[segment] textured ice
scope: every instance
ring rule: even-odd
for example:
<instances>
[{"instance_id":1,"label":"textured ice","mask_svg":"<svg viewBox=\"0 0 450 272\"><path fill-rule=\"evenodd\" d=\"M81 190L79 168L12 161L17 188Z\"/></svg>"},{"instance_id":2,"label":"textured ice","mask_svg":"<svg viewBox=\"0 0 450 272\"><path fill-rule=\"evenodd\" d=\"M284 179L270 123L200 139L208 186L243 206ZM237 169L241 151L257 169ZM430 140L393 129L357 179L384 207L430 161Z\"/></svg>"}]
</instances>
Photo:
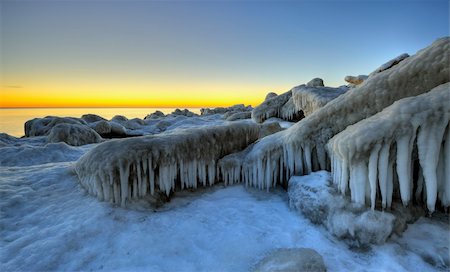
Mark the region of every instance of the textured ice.
<instances>
[{"instance_id":1,"label":"textured ice","mask_svg":"<svg viewBox=\"0 0 450 272\"><path fill-rule=\"evenodd\" d=\"M437 198L445 208L450 205L450 144L448 128L450 117L450 82L439 86L427 93L418 96L401 99L377 114L348 127L330 140L328 147L331 153L334 181L344 194L349 187L353 199L357 202L364 204L367 197L373 209L376 203L378 187L382 196L377 196L381 200L383 208L389 207L392 200L392 191L396 185L390 172L394 171L398 177L400 194L404 205L408 205L413 198L413 193L419 197L424 190L423 197L430 212L434 211ZM423 180L423 186L419 181L413 182L413 172L421 176L417 179ZM414 157L418 157L419 164L413 164ZM418 156L414 153L418 151Z\"/></svg>"},{"instance_id":2,"label":"textured ice","mask_svg":"<svg viewBox=\"0 0 450 272\"><path fill-rule=\"evenodd\" d=\"M312 249L306 248L284 248L282 249L278 249L272 252L257 264L253 271L258 272L292 272L296 271L301 272L326 272L327 270L322 257L318 252Z\"/></svg>"},{"instance_id":3,"label":"textured ice","mask_svg":"<svg viewBox=\"0 0 450 272\"><path fill-rule=\"evenodd\" d=\"M409 57L409 55L405 53L404 53L395 58L390 60L379 67L372 72L369 76L371 76L381 72L389 69L396 65L402 61Z\"/></svg>"},{"instance_id":4,"label":"textured ice","mask_svg":"<svg viewBox=\"0 0 450 272\"><path fill-rule=\"evenodd\" d=\"M260 140L246 157L243 166L243 176L246 182L262 188L270 187L280 181L285 181L294 174L300 175L321 169L330 169L330 160L326 152L325 146L332 137L342 131L348 126L354 124L379 112L396 101L405 97L415 96L429 91L435 87L450 81L449 60L450 38L446 37L438 40L428 47L407 58L391 68L370 77L362 84L350 90L334 99L321 108L286 130L264 138ZM363 176L367 169L359 166L353 174ZM353 195L358 197L357 202L362 202L363 191ZM344 171L342 180L349 179ZM363 190L357 186L356 190Z\"/></svg>"},{"instance_id":5,"label":"textured ice","mask_svg":"<svg viewBox=\"0 0 450 272\"><path fill-rule=\"evenodd\" d=\"M272 117L281 117L281 111L283 106L288 102L292 95L291 90L284 93L273 97L266 100L261 104L254 108L251 115L253 120L258 123L261 123L268 119Z\"/></svg>"},{"instance_id":6,"label":"textured ice","mask_svg":"<svg viewBox=\"0 0 450 272\"><path fill-rule=\"evenodd\" d=\"M216 166L217 160L226 155L243 149L259 137L259 126L251 122L240 121L223 126L213 126L183 130L179 129L170 133L152 136L147 136L106 142L97 146L79 160L76 165L76 170L81 184L92 195L96 196L100 200L110 201L124 206L127 199L136 199L149 194L153 195L156 190L164 192L168 195L177 188L195 188L199 185L212 185L216 180Z\"/></svg>"},{"instance_id":7,"label":"textured ice","mask_svg":"<svg viewBox=\"0 0 450 272\"><path fill-rule=\"evenodd\" d=\"M292 89L292 96L294 107L294 112L303 112L304 116L308 116L315 111L321 108L329 102L347 91L348 88L344 87L334 88L330 87L316 86L313 87L309 86L301 85Z\"/></svg>"},{"instance_id":8,"label":"textured ice","mask_svg":"<svg viewBox=\"0 0 450 272\"><path fill-rule=\"evenodd\" d=\"M62 123L67 124L81 124L86 125L85 121L81 119L69 117L60 117L49 116L42 118L35 118L26 122L24 126L25 130L25 137L39 136L43 136L48 134L53 127L57 125Z\"/></svg>"},{"instance_id":9,"label":"textured ice","mask_svg":"<svg viewBox=\"0 0 450 272\"><path fill-rule=\"evenodd\" d=\"M102 142L101 136L94 130L87 126L78 124L74 124L60 123L52 128L48 134L47 141L50 143L64 142L70 145L75 146L79 146L89 144Z\"/></svg>"},{"instance_id":10,"label":"textured ice","mask_svg":"<svg viewBox=\"0 0 450 272\"><path fill-rule=\"evenodd\" d=\"M363 206L359 206L351 203L337 192L331 185L331 177L329 173L324 171L320 171L304 176L293 176L289 181L288 191L290 206L299 211L307 218L316 224L321 224L325 226L331 234L345 241L352 246L359 247L366 247L372 244L383 244L394 231L395 216L389 213L369 210Z\"/></svg>"}]
</instances>

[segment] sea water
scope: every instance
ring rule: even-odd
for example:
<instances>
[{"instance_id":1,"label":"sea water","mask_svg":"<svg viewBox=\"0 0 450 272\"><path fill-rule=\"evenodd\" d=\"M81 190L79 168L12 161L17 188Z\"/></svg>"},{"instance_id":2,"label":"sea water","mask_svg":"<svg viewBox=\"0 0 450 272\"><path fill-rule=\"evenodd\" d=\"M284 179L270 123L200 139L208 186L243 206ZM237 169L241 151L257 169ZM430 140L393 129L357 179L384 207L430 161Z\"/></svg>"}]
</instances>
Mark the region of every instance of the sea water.
<instances>
[{"instance_id":1,"label":"sea water","mask_svg":"<svg viewBox=\"0 0 450 272\"><path fill-rule=\"evenodd\" d=\"M176 108L10 108L6 109L0 109L0 132L9 134L10 135L18 137L24 136L24 124L25 122L34 118L40 118L48 116L69 117L80 117L84 114L96 114L104 118L109 120L116 115L122 115L130 119L135 118L144 119L145 116L158 110L166 114L173 112ZM195 113L200 113L200 108L186 108Z\"/></svg>"}]
</instances>

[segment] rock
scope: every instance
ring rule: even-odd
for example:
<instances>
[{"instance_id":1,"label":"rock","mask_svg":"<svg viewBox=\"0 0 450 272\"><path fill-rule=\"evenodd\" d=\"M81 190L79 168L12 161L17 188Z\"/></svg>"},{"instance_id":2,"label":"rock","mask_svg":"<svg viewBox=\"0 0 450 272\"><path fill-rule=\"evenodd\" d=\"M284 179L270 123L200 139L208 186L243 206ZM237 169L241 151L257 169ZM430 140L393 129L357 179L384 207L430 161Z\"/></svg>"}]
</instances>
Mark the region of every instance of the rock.
<instances>
[{"instance_id":1,"label":"rock","mask_svg":"<svg viewBox=\"0 0 450 272\"><path fill-rule=\"evenodd\" d=\"M109 122L104 120L102 120L100 121L94 122L89 124L89 127L96 131L99 135L106 135L111 133L111 126Z\"/></svg>"},{"instance_id":2,"label":"rock","mask_svg":"<svg viewBox=\"0 0 450 272\"><path fill-rule=\"evenodd\" d=\"M225 119L228 121L234 121L238 120L247 119L251 118L251 112L249 111L245 111L243 112L236 112L232 114Z\"/></svg>"},{"instance_id":3,"label":"rock","mask_svg":"<svg viewBox=\"0 0 450 272\"><path fill-rule=\"evenodd\" d=\"M295 108L290 111L296 113L301 111L305 117L318 110L337 97L344 93L349 89L345 86L337 88L327 87L309 87L305 85L301 85L292 89L292 98Z\"/></svg>"},{"instance_id":4,"label":"rock","mask_svg":"<svg viewBox=\"0 0 450 272\"><path fill-rule=\"evenodd\" d=\"M123 125L127 120L128 122L128 118L122 115L118 115L114 116L111 120L113 122L115 122Z\"/></svg>"},{"instance_id":5,"label":"rock","mask_svg":"<svg viewBox=\"0 0 450 272\"><path fill-rule=\"evenodd\" d=\"M128 136L126 128L120 124L115 122L103 121L99 121L97 122L91 123L90 122L89 127L96 131L102 138L123 138Z\"/></svg>"},{"instance_id":6,"label":"rock","mask_svg":"<svg viewBox=\"0 0 450 272\"><path fill-rule=\"evenodd\" d=\"M277 94L273 92L269 92L266 96L264 100L267 100L275 97L278 96Z\"/></svg>"},{"instance_id":7,"label":"rock","mask_svg":"<svg viewBox=\"0 0 450 272\"><path fill-rule=\"evenodd\" d=\"M64 142L70 145L75 146L79 146L94 143L98 143L103 141L99 134L92 129L87 126L78 124L70 124L62 123L53 127L50 132L48 136L47 141L50 143Z\"/></svg>"},{"instance_id":8,"label":"rock","mask_svg":"<svg viewBox=\"0 0 450 272\"><path fill-rule=\"evenodd\" d=\"M282 106L290 99L292 95L291 90L289 90L289 91L275 97L266 100L261 104L253 109L252 114L252 118L255 122L260 123L261 123L268 119L272 117L277 117L281 118L280 113Z\"/></svg>"},{"instance_id":9,"label":"rock","mask_svg":"<svg viewBox=\"0 0 450 272\"><path fill-rule=\"evenodd\" d=\"M324 85L323 79L319 78L315 78L313 79L306 84L306 86L311 87L323 87Z\"/></svg>"},{"instance_id":10,"label":"rock","mask_svg":"<svg viewBox=\"0 0 450 272\"><path fill-rule=\"evenodd\" d=\"M347 76L345 77L345 81L351 84L354 84L355 86L360 84L369 77L366 75L359 75L357 76Z\"/></svg>"},{"instance_id":11,"label":"rock","mask_svg":"<svg viewBox=\"0 0 450 272\"><path fill-rule=\"evenodd\" d=\"M278 122L269 122L261 125L261 127L260 131L259 138L262 138L280 131L283 130Z\"/></svg>"},{"instance_id":12,"label":"rock","mask_svg":"<svg viewBox=\"0 0 450 272\"><path fill-rule=\"evenodd\" d=\"M202 108L200 109L201 115L221 114L224 114L228 112L236 112L251 111L253 108L249 105L250 106L246 106L243 104L237 104L230 107L226 107L208 108Z\"/></svg>"},{"instance_id":13,"label":"rock","mask_svg":"<svg viewBox=\"0 0 450 272\"><path fill-rule=\"evenodd\" d=\"M182 110L178 109L177 109L171 113L171 115L178 116L182 115L180 116L192 117L198 115L192 112L187 109Z\"/></svg>"},{"instance_id":14,"label":"rock","mask_svg":"<svg viewBox=\"0 0 450 272\"><path fill-rule=\"evenodd\" d=\"M318 171L305 176L292 177L289 181L288 187L288 191L290 207L300 212L314 224L324 225L331 234L341 239L352 247L365 249L373 244L383 244L394 231L395 216L388 212L373 211L364 206L353 203L347 198L339 194L335 188L331 185L331 178L329 173L325 171Z\"/></svg>"},{"instance_id":15,"label":"rock","mask_svg":"<svg viewBox=\"0 0 450 272\"><path fill-rule=\"evenodd\" d=\"M373 71L369 76L371 76L381 72L389 69L396 65L402 61L409 57L409 55L405 53L385 63Z\"/></svg>"},{"instance_id":16,"label":"rock","mask_svg":"<svg viewBox=\"0 0 450 272\"><path fill-rule=\"evenodd\" d=\"M282 249L277 249L272 252L258 263L255 267L254 271L262 272L265 271L276 272L274 271L283 272L316 272L327 271L327 270L322 257L318 252L313 249L307 248L280 248Z\"/></svg>"},{"instance_id":17,"label":"rock","mask_svg":"<svg viewBox=\"0 0 450 272\"><path fill-rule=\"evenodd\" d=\"M280 117L284 120L288 121L295 122L299 121L305 117L303 112L302 110L298 110L294 103L293 97L291 97L281 108L280 113Z\"/></svg>"},{"instance_id":18,"label":"rock","mask_svg":"<svg viewBox=\"0 0 450 272\"><path fill-rule=\"evenodd\" d=\"M92 123L100 121L106 121L106 119L98 115L92 114L84 114L86 115L82 115L81 119L87 122L88 123Z\"/></svg>"},{"instance_id":19,"label":"rock","mask_svg":"<svg viewBox=\"0 0 450 272\"><path fill-rule=\"evenodd\" d=\"M148 115L144 118L144 120L151 119L157 119L165 117L165 114L162 112L158 110L156 111L155 112Z\"/></svg>"},{"instance_id":20,"label":"rock","mask_svg":"<svg viewBox=\"0 0 450 272\"><path fill-rule=\"evenodd\" d=\"M85 125L86 123L84 120L75 118L67 117L62 117L49 116L42 118L37 118L27 121L24 126L25 128L25 137L39 136L43 136L47 135L52 128L57 125L62 123L69 124L80 124Z\"/></svg>"}]
</instances>

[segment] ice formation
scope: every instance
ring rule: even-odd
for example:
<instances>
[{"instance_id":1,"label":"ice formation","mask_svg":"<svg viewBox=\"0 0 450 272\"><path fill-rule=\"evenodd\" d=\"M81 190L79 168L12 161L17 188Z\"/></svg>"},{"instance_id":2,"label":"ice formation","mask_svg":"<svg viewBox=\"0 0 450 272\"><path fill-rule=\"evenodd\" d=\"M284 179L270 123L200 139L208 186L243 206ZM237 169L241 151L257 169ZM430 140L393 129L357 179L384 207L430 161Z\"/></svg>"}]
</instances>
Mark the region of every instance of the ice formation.
<instances>
[{"instance_id":1,"label":"ice formation","mask_svg":"<svg viewBox=\"0 0 450 272\"><path fill-rule=\"evenodd\" d=\"M239 112L243 112L250 111L253 109L250 105L246 106L243 104L238 104L228 107L207 108L202 108L200 109L201 115L221 114L224 114L230 112L235 112L233 113Z\"/></svg>"},{"instance_id":2,"label":"ice formation","mask_svg":"<svg viewBox=\"0 0 450 272\"><path fill-rule=\"evenodd\" d=\"M185 188L196 188L200 184L204 186L213 184L217 178L216 165L218 159L226 155L243 149L258 138L259 132L259 126L251 122L241 121L222 126L202 127L193 129L177 130L171 133L118 140L114 140L100 144L78 160L75 170L83 187L92 195L97 196L97 199L119 203L124 207L127 199L134 199L142 197L148 194L154 194L155 190L165 192L168 196L176 187Z\"/></svg>"},{"instance_id":3,"label":"ice formation","mask_svg":"<svg viewBox=\"0 0 450 272\"><path fill-rule=\"evenodd\" d=\"M372 72L369 76L371 76L381 72L389 69L396 65L402 61L409 57L409 55L405 53L404 53L395 58L390 60L379 67Z\"/></svg>"},{"instance_id":4,"label":"ice formation","mask_svg":"<svg viewBox=\"0 0 450 272\"><path fill-rule=\"evenodd\" d=\"M401 199L404 205L408 205L414 195L419 196L423 193L429 212L433 212L438 198L444 207L450 206L450 136L449 132L450 110L450 82L441 85L426 93L418 96L401 99L377 114L348 127L343 131L332 138L328 144L331 155L334 182L343 193L350 189L352 200L358 203L365 204L366 198L370 201L370 205L374 210L378 188L380 192L383 208L391 206L393 189L396 185L394 181L398 180ZM413 177L414 173L419 176L414 189ZM414 156L418 157L419 164L414 164Z\"/></svg>"},{"instance_id":5,"label":"ice formation","mask_svg":"<svg viewBox=\"0 0 450 272\"><path fill-rule=\"evenodd\" d=\"M67 124L79 124L86 125L85 121L81 119L69 117L62 117L49 116L42 118L35 118L26 122L24 126L25 132L25 137L42 136L47 135L53 127L57 125L62 123Z\"/></svg>"},{"instance_id":6,"label":"ice formation","mask_svg":"<svg viewBox=\"0 0 450 272\"><path fill-rule=\"evenodd\" d=\"M323 79L319 78L315 78L311 80L306 84L306 86L311 87L323 87L324 85Z\"/></svg>"},{"instance_id":7,"label":"ice formation","mask_svg":"<svg viewBox=\"0 0 450 272\"><path fill-rule=\"evenodd\" d=\"M253 271L256 272L280 272L284 271L317 272L326 272L327 270L322 256L318 252L313 249L309 248L278 248L262 259L256 266Z\"/></svg>"},{"instance_id":8,"label":"ice formation","mask_svg":"<svg viewBox=\"0 0 450 272\"><path fill-rule=\"evenodd\" d=\"M258 123L261 123L268 119L272 117L280 117L281 110L283 106L288 102L292 95L290 90L280 95L275 96L266 100L261 104L253 109L251 116L254 121Z\"/></svg>"},{"instance_id":9,"label":"ice formation","mask_svg":"<svg viewBox=\"0 0 450 272\"><path fill-rule=\"evenodd\" d=\"M333 88L329 87L317 86L312 87L310 86L301 85L292 89L292 98L294 107L292 112L303 112L304 116L307 116L319 109L325 105L329 102L347 91L347 87Z\"/></svg>"},{"instance_id":10,"label":"ice formation","mask_svg":"<svg viewBox=\"0 0 450 272\"><path fill-rule=\"evenodd\" d=\"M102 138L96 131L92 129L87 126L79 124L74 124L60 123L52 128L49 133L47 139L48 143L64 142L70 145L75 146L79 146L89 144L102 142Z\"/></svg>"},{"instance_id":11,"label":"ice formation","mask_svg":"<svg viewBox=\"0 0 450 272\"><path fill-rule=\"evenodd\" d=\"M450 81L449 74L449 62L450 38L440 38L428 47L405 59L391 68L371 76L362 84L339 96L288 129L261 139L246 156L242 166L242 176L246 184L250 184L262 188L267 188L281 181L285 181L294 174L307 174L318 169L330 169L330 160L326 152L325 146L330 139L350 125L374 115L398 100L406 97L415 96L427 92L435 87ZM359 167L355 174L361 175L365 172L365 167ZM357 193L358 201L362 202L361 193ZM345 180L349 177L343 176L341 180ZM362 140L355 137L354 141Z\"/></svg>"}]
</instances>

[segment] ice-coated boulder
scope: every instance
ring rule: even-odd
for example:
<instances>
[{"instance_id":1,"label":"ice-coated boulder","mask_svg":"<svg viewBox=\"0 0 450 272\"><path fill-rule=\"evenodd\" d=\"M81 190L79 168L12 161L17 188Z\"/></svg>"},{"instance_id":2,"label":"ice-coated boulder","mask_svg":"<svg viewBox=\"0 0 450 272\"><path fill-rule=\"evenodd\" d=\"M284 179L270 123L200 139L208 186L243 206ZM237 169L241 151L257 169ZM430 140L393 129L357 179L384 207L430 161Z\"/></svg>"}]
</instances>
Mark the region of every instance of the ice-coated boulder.
<instances>
[{"instance_id":1,"label":"ice-coated boulder","mask_svg":"<svg viewBox=\"0 0 450 272\"><path fill-rule=\"evenodd\" d=\"M226 117L226 120L229 121L233 121L247 119L251 118L251 112L249 111L246 111L242 112L236 112L231 114L230 116Z\"/></svg>"},{"instance_id":2,"label":"ice-coated boulder","mask_svg":"<svg viewBox=\"0 0 450 272\"><path fill-rule=\"evenodd\" d=\"M347 76L345 77L345 81L353 85L354 86L358 85L364 82L368 77L367 75L360 75L356 76Z\"/></svg>"},{"instance_id":3,"label":"ice-coated boulder","mask_svg":"<svg viewBox=\"0 0 450 272\"><path fill-rule=\"evenodd\" d=\"M264 100L267 100L275 97L279 95L274 92L270 92L268 93L267 94Z\"/></svg>"},{"instance_id":4,"label":"ice-coated boulder","mask_svg":"<svg viewBox=\"0 0 450 272\"><path fill-rule=\"evenodd\" d=\"M313 223L324 225L330 233L346 242L352 246L359 247L366 247L372 244L379 244L384 243L393 232L395 223L395 216L390 213L370 210L364 206L352 203L346 198L339 194L332 185L330 173L325 171L318 171L305 176L294 176L289 180L288 191L290 207L300 212Z\"/></svg>"},{"instance_id":5,"label":"ice-coated boulder","mask_svg":"<svg viewBox=\"0 0 450 272\"><path fill-rule=\"evenodd\" d=\"M369 76L372 76L376 74L384 71L389 69L398 64L404 60L409 57L409 54L404 53L395 58L390 60L379 67L372 72Z\"/></svg>"},{"instance_id":6,"label":"ice-coated boulder","mask_svg":"<svg viewBox=\"0 0 450 272\"><path fill-rule=\"evenodd\" d=\"M171 115L179 116L179 115L188 117L192 117L198 115L192 112L187 109L181 110L177 108L176 110L171 113Z\"/></svg>"},{"instance_id":7,"label":"ice-coated boulder","mask_svg":"<svg viewBox=\"0 0 450 272\"><path fill-rule=\"evenodd\" d=\"M261 123L268 119L272 117L280 117L280 114L282 106L286 104L290 98L291 98L292 94L290 90L289 91L282 94L266 100L261 104L253 109L252 114L252 118L255 122L260 123Z\"/></svg>"},{"instance_id":8,"label":"ice-coated boulder","mask_svg":"<svg viewBox=\"0 0 450 272\"><path fill-rule=\"evenodd\" d=\"M52 128L49 133L47 139L48 143L64 142L70 145L75 146L79 146L94 143L98 143L102 141L102 139L100 135L92 129L87 126L78 124L74 124L60 123Z\"/></svg>"},{"instance_id":9,"label":"ice-coated boulder","mask_svg":"<svg viewBox=\"0 0 450 272\"><path fill-rule=\"evenodd\" d=\"M266 256L255 266L253 271L258 272L326 272L327 270L322 257L318 252L313 249L307 248L279 248L276 249Z\"/></svg>"},{"instance_id":10,"label":"ice-coated boulder","mask_svg":"<svg viewBox=\"0 0 450 272\"><path fill-rule=\"evenodd\" d=\"M307 87L324 87L324 83L323 79L319 78L315 78L313 79L306 84Z\"/></svg>"},{"instance_id":11,"label":"ice-coated boulder","mask_svg":"<svg viewBox=\"0 0 450 272\"><path fill-rule=\"evenodd\" d=\"M151 119L157 119L165 117L165 114L162 112L158 110L156 111L155 112L148 115L144 118L144 120Z\"/></svg>"},{"instance_id":12,"label":"ice-coated boulder","mask_svg":"<svg viewBox=\"0 0 450 272\"><path fill-rule=\"evenodd\" d=\"M238 104L228 107L207 108L202 108L200 109L201 115L221 114L224 114L228 112L239 112L250 111L253 109L250 105L246 106L243 104Z\"/></svg>"},{"instance_id":13,"label":"ice-coated boulder","mask_svg":"<svg viewBox=\"0 0 450 272\"><path fill-rule=\"evenodd\" d=\"M333 179L343 194L349 189L353 200L358 203L365 204L366 198L370 199L370 204L374 209L377 197L382 201L382 208L390 207L392 200L392 195L395 188L394 175L398 177L401 199L404 205L408 205L413 199L413 193L420 199L424 199L430 213L434 211L437 199L445 207L450 207L450 135L449 131L450 113L450 83L445 83L424 94L399 100L379 113L350 126L332 138L328 144L332 159ZM414 173L419 176L415 181L413 177ZM418 158L419 164L411 163ZM381 195L376 196L379 189ZM417 150L418 156L414 154Z\"/></svg>"},{"instance_id":14,"label":"ice-coated boulder","mask_svg":"<svg viewBox=\"0 0 450 272\"><path fill-rule=\"evenodd\" d=\"M345 87L334 88L330 87L312 87L301 85L292 89L292 100L294 108L292 112L302 112L303 116L307 116L311 114L315 111L321 108L329 102L339 96L346 92L348 89Z\"/></svg>"},{"instance_id":15,"label":"ice-coated boulder","mask_svg":"<svg viewBox=\"0 0 450 272\"><path fill-rule=\"evenodd\" d=\"M115 122L123 125L124 123L128 121L128 118L122 115L116 115L110 120L113 122Z\"/></svg>"},{"instance_id":16,"label":"ice-coated boulder","mask_svg":"<svg viewBox=\"0 0 450 272\"><path fill-rule=\"evenodd\" d=\"M90 123L88 124L90 128L94 129L102 138L122 138L127 137L127 131L125 127L120 124L115 122L105 121L101 120L96 122Z\"/></svg>"},{"instance_id":17,"label":"ice-coated boulder","mask_svg":"<svg viewBox=\"0 0 450 272\"><path fill-rule=\"evenodd\" d=\"M304 114L302 110L298 110L294 102L294 98L292 97L281 107L280 114L280 118L284 120L295 122L296 122L304 118Z\"/></svg>"},{"instance_id":18,"label":"ice-coated boulder","mask_svg":"<svg viewBox=\"0 0 450 272\"><path fill-rule=\"evenodd\" d=\"M81 124L85 125L86 123L84 120L76 118L68 117L62 117L49 116L42 118L35 118L26 122L24 126L25 130L25 137L39 136L43 136L47 135L52 128L57 125L62 123L69 124Z\"/></svg>"},{"instance_id":19,"label":"ice-coated boulder","mask_svg":"<svg viewBox=\"0 0 450 272\"><path fill-rule=\"evenodd\" d=\"M81 119L88 123L92 123L102 121L106 121L106 119L98 115L94 114L85 114L81 116Z\"/></svg>"},{"instance_id":20,"label":"ice-coated boulder","mask_svg":"<svg viewBox=\"0 0 450 272\"><path fill-rule=\"evenodd\" d=\"M259 135L259 126L249 121L232 122L228 125L181 129L162 134L117 140L112 140L98 145L78 160L75 169L81 184L90 194L95 196L100 200L110 201L116 203L126 204L127 199L137 199L159 191L169 194L176 189L195 188L199 185L213 184L216 180L216 163L222 157L228 154L240 151L256 140Z\"/></svg>"}]
</instances>

